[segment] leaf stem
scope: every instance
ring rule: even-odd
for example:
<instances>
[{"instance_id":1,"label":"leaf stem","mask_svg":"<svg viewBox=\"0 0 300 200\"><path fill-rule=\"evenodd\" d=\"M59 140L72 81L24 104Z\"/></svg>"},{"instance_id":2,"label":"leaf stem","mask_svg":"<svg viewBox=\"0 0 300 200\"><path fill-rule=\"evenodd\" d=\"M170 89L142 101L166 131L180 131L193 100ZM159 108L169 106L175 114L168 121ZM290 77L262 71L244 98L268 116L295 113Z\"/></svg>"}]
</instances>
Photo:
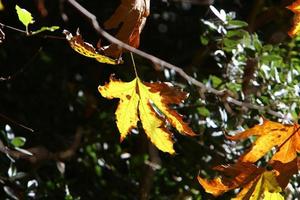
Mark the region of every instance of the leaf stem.
<instances>
[{"instance_id":1,"label":"leaf stem","mask_svg":"<svg viewBox=\"0 0 300 200\"><path fill-rule=\"evenodd\" d=\"M139 78L136 67L135 62L133 55L132 51L131 53L130 51L131 58L133 65L134 71L137 79L138 78Z\"/></svg>"}]
</instances>

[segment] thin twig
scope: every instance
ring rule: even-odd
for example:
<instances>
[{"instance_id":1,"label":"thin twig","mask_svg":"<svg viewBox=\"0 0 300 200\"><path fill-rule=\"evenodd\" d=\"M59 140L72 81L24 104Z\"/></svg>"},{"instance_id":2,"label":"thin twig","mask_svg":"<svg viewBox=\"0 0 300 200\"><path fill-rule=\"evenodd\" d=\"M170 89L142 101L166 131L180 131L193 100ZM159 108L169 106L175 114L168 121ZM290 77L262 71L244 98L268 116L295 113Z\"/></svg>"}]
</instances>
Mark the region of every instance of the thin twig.
<instances>
[{"instance_id":1,"label":"thin twig","mask_svg":"<svg viewBox=\"0 0 300 200\"><path fill-rule=\"evenodd\" d=\"M0 77L0 82L5 81L7 81L14 80L17 76L25 71L25 69L27 69L37 57L41 51L42 51L43 47L40 47L37 51L27 63L16 72L13 74L6 77Z\"/></svg>"},{"instance_id":2,"label":"thin twig","mask_svg":"<svg viewBox=\"0 0 300 200\"><path fill-rule=\"evenodd\" d=\"M0 23L0 26L4 28L6 28L19 32L23 33L27 35L27 32L24 30L19 29L8 25L6 25L2 23Z\"/></svg>"},{"instance_id":3,"label":"thin twig","mask_svg":"<svg viewBox=\"0 0 300 200\"><path fill-rule=\"evenodd\" d=\"M16 125L22 128L31 132L34 132L34 130L18 122L17 122L14 120L1 113L0 114L0 118L1 118L9 122L11 122L11 123Z\"/></svg>"},{"instance_id":4,"label":"thin twig","mask_svg":"<svg viewBox=\"0 0 300 200\"><path fill-rule=\"evenodd\" d=\"M111 35L103 29L100 26L95 15L94 15L74 0L66 0L67 4L68 3L82 15L89 20L94 29L97 33L101 35L109 41L117 45L121 48L125 49L129 51L147 59L161 66L172 70L176 72L183 78L190 83L200 88L203 92L215 94L216 95L222 97L227 94L226 90L218 90L214 88L207 86L201 82L190 76L181 69L181 68L154 56L145 52L135 48L123 42ZM286 116L279 112L277 112L266 107L248 103L243 102L238 100L231 97L221 98L228 102L238 106L245 107L252 109L263 111L279 118L285 118Z\"/></svg>"},{"instance_id":5,"label":"thin twig","mask_svg":"<svg viewBox=\"0 0 300 200\"><path fill-rule=\"evenodd\" d=\"M53 39L65 40L65 37L56 36L50 35L46 35L32 34L32 32L28 31L28 32L24 30L13 27L2 23L0 23L0 27L10 29L15 31L18 32L25 34L27 36L35 36L40 37L46 39L48 38Z\"/></svg>"}]
</instances>

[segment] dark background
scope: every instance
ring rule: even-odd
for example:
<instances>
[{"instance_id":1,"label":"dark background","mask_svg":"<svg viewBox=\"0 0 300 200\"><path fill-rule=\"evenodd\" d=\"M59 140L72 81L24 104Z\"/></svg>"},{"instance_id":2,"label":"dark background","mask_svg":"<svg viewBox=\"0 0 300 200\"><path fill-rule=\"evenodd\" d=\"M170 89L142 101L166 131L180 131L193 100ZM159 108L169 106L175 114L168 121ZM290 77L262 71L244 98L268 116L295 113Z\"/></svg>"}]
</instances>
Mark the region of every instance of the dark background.
<instances>
[{"instance_id":1,"label":"dark background","mask_svg":"<svg viewBox=\"0 0 300 200\"><path fill-rule=\"evenodd\" d=\"M129 53L124 53L123 58L126 63L118 66L106 65L80 55L70 48L62 33L63 28L74 33L78 26L85 40L95 45L100 38L87 20L65 2L56 0L42 2L29 0L23 1L2 0L5 8L0 14L0 22L13 27L24 29L15 12L15 3L31 12L37 22L29 27L31 31L43 26L59 25L61 29L53 33L49 32L29 37L19 32L4 28L6 38L0 46L0 77L14 76L11 80L1 80L0 85L0 128L4 141L5 127L8 123L16 136L24 136L27 140L24 148L41 146L53 153L68 149L73 144L76 130L80 127L84 129L83 137L80 141L80 146L72 157L63 161L66 167L64 173L60 173L54 160L47 157L33 164L20 159L14 164L19 171L25 172L26 176L18 180L6 180L1 183L4 189L0 191L0 199L10 198L3 186L8 186L14 193L25 199L90 199L185 199L189 196L193 199L210 199L198 183L196 177L200 170L212 174L211 167L228 161L225 151L222 147L224 136L213 138L210 133L219 129L205 128L197 123L198 118L193 117L195 112L194 104L199 100L198 90L172 72L169 78L151 62L136 55L134 56L140 77L146 81L171 81L184 87L186 91L191 93L186 107L179 108L180 113L184 114L185 118L199 135L192 139L175 133L176 142L175 147L177 154L172 156L158 151L150 144L141 129L139 134L131 134L123 143L119 144L119 134L115 123L114 114L118 101L105 99L97 92L97 87L108 81L110 74L114 73L124 81L132 80L134 75ZM194 1L151 0L151 12L141 36L140 49L181 67L191 75L196 74L199 81L212 74L217 75L222 74L211 55L215 45L201 46L200 36L206 29L200 19L216 18L208 8L210 1L217 9L222 8L227 11L235 11L238 19L249 22L249 32L257 32L265 43L278 43L287 39L286 33L290 26L292 14L284 8L292 1L281 0L251 1L243 0ZM120 2L116 0L112 1L77 1L97 17L101 26L113 13ZM5 178L11 161L3 153L0 157L0 176ZM29 190L26 186L28 180L38 180L39 186L33 189L37 195L33 198L26 197ZM155 171L144 161L153 160L160 167ZM15 124L20 123L34 129L33 133ZM45 38L46 34L61 37L61 39ZM128 152L131 157L123 159L120 156ZM47 14L39 6L44 3ZM211 97L216 103L216 109L220 102ZM70 195L66 197L68 187ZM230 194L221 198L229 198ZM214 150L210 149L213 144Z\"/></svg>"}]
</instances>

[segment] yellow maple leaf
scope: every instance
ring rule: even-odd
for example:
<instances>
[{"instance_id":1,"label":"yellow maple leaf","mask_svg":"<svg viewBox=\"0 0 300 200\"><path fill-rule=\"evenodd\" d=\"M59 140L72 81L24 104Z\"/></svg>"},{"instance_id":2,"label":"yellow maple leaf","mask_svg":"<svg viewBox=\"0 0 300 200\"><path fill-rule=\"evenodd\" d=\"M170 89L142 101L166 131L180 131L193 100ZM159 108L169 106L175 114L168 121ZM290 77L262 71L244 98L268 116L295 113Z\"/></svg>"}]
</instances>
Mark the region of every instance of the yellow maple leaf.
<instances>
[{"instance_id":1,"label":"yellow maple leaf","mask_svg":"<svg viewBox=\"0 0 300 200\"><path fill-rule=\"evenodd\" d=\"M121 141L129 134L132 129L137 127L137 123L140 119L143 128L153 144L160 150L171 154L175 153L173 146L172 134L166 127L166 121L167 121L182 134L193 136L195 135L194 133L182 119L182 118L176 111L169 108L169 104L179 104L187 97L187 93L183 92L180 90L165 83L144 83L138 78L136 78L130 82L123 82L112 77L111 75L110 82L103 86L99 86L98 89L102 96L110 99L115 98L119 98L120 100L116 113L116 120L117 126L121 134Z\"/></svg>"},{"instance_id":2,"label":"yellow maple leaf","mask_svg":"<svg viewBox=\"0 0 300 200\"><path fill-rule=\"evenodd\" d=\"M92 45L88 43L83 40L81 35L80 34L78 29L75 36L73 36L69 31L65 30L62 32L66 35L66 39L68 40L71 47L73 49L80 54L87 57L91 58L95 58L98 62L115 65L123 63L123 61L118 59L113 59L104 55L100 54Z\"/></svg>"}]
</instances>

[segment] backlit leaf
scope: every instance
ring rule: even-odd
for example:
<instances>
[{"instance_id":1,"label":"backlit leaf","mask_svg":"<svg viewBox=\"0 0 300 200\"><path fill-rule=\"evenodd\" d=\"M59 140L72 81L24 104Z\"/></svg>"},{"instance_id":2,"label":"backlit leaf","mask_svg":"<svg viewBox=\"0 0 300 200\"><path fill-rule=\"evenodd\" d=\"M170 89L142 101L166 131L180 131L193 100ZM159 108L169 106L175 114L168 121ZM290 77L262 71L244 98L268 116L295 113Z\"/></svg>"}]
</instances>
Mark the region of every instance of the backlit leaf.
<instances>
[{"instance_id":1,"label":"backlit leaf","mask_svg":"<svg viewBox=\"0 0 300 200\"><path fill-rule=\"evenodd\" d=\"M228 191L236 188L243 187L249 183L255 181L259 175L263 172L264 168L258 168L254 165L249 163L237 163L233 165L222 165L212 168L218 171L223 175L210 180L208 180L204 179L199 176L198 175L198 180L199 182L205 190L206 192L210 193L215 196L218 196Z\"/></svg>"},{"instance_id":2,"label":"backlit leaf","mask_svg":"<svg viewBox=\"0 0 300 200\"><path fill-rule=\"evenodd\" d=\"M296 0L295 2L288 6L286 7L290 10L295 13L295 14L293 22L293 26L289 31L288 33L290 37L293 37L299 33L300 29L300 0Z\"/></svg>"},{"instance_id":3,"label":"backlit leaf","mask_svg":"<svg viewBox=\"0 0 300 200\"><path fill-rule=\"evenodd\" d=\"M244 187L242 191L236 196L238 197L231 199L234 200L247 200L245 199L254 200L284 200L284 197L279 193L282 191L281 187L277 184L275 173L272 171L264 171L266 172L262 173L257 181L250 182L247 187Z\"/></svg>"},{"instance_id":4,"label":"backlit leaf","mask_svg":"<svg viewBox=\"0 0 300 200\"><path fill-rule=\"evenodd\" d=\"M254 127L234 136L230 136L227 138L234 140L238 140L247 138L251 136L257 136L257 138L253 144L250 150L240 157L240 161L245 162L252 162L252 163L257 161L261 158L274 147L280 147L276 155L274 155L277 160L283 163L289 162L295 159L300 148L299 137L299 132L300 126L297 124L291 125L287 125L267 120L264 120L263 124L254 126Z\"/></svg>"},{"instance_id":5,"label":"backlit leaf","mask_svg":"<svg viewBox=\"0 0 300 200\"><path fill-rule=\"evenodd\" d=\"M231 200L283 200L283 196L279 193L283 190L279 185L276 179L276 171L268 171L263 168L259 168L254 165L250 163L243 163L239 162L235 164L227 166L222 165L214 168L221 173L221 176L215 178L211 180L206 180L198 176L198 181L207 192L213 194L214 196L218 196L230 190L238 188L242 188L236 197Z\"/></svg>"},{"instance_id":6,"label":"backlit leaf","mask_svg":"<svg viewBox=\"0 0 300 200\"><path fill-rule=\"evenodd\" d=\"M76 35L74 37L69 31L65 30L62 32L66 35L66 39L68 40L71 47L73 49L80 54L90 58L95 58L98 62L115 65L123 63L122 62L122 60L117 59L113 59L101 54L90 44L84 41L78 30L77 31Z\"/></svg>"},{"instance_id":7,"label":"backlit leaf","mask_svg":"<svg viewBox=\"0 0 300 200\"><path fill-rule=\"evenodd\" d=\"M25 9L21 8L17 5L16 4L15 9L16 9L19 20L23 23L26 28L26 30L28 29L28 25L31 24L35 23L34 22L33 18L30 12L29 12Z\"/></svg>"},{"instance_id":8,"label":"backlit leaf","mask_svg":"<svg viewBox=\"0 0 300 200\"><path fill-rule=\"evenodd\" d=\"M169 104L178 104L184 101L187 96L187 93L183 92L176 88L165 83L144 83L138 78L137 78L130 82L124 82L117 80L112 75L110 82L98 88L102 96L110 99L115 98L119 98L120 100L116 113L117 126L121 134L121 141L129 134L132 129L137 127L137 122L140 121L145 132L153 144L162 151L172 154L174 153L172 135L166 126L168 122L181 133L187 135L194 136L194 133L182 119L180 115L176 111L169 108Z\"/></svg>"},{"instance_id":9,"label":"backlit leaf","mask_svg":"<svg viewBox=\"0 0 300 200\"><path fill-rule=\"evenodd\" d=\"M150 12L150 0L122 0L120 6L116 10L114 14L105 22L104 26L108 29L116 29L121 25L115 37L124 42L136 48L139 46L140 40L140 35L145 25L148 16ZM105 50L105 54L116 58L120 57L122 50L116 44L112 44Z\"/></svg>"},{"instance_id":10,"label":"backlit leaf","mask_svg":"<svg viewBox=\"0 0 300 200\"><path fill-rule=\"evenodd\" d=\"M0 0L0 11L4 10L4 6L2 2L2 0Z\"/></svg>"}]
</instances>

